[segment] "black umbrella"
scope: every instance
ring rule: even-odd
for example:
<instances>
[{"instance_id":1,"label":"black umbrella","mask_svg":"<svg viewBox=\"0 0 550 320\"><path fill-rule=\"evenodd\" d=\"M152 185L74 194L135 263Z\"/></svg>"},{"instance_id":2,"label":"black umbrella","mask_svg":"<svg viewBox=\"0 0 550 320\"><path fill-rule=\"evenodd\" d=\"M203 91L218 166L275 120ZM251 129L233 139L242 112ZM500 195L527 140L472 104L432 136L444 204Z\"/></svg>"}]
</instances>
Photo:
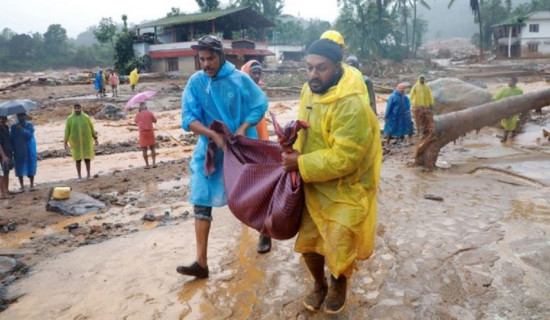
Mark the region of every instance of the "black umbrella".
<instances>
[{"instance_id":1,"label":"black umbrella","mask_svg":"<svg viewBox=\"0 0 550 320\"><path fill-rule=\"evenodd\" d=\"M25 99L18 99L16 100L11 100L0 104L0 116L8 116L13 114L24 113L28 112L30 110L36 109L37 104L31 100Z\"/></svg>"}]
</instances>

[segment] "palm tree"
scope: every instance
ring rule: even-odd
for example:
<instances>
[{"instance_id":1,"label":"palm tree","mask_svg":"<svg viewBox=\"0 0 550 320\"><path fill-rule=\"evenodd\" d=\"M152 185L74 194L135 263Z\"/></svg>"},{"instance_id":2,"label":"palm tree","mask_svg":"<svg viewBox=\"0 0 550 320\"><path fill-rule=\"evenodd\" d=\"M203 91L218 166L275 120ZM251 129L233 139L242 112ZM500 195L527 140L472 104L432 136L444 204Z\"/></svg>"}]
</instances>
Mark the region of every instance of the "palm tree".
<instances>
[{"instance_id":1,"label":"palm tree","mask_svg":"<svg viewBox=\"0 0 550 320\"><path fill-rule=\"evenodd\" d=\"M479 25L479 41L480 55L482 58L483 54L483 40L482 25L481 8L480 4L483 4L483 0L470 0L470 7L475 17ZM455 1L456 0L450 0L449 2L448 9L452 6Z\"/></svg>"},{"instance_id":2,"label":"palm tree","mask_svg":"<svg viewBox=\"0 0 550 320\"><path fill-rule=\"evenodd\" d=\"M429 10L431 10L431 8L426 1L427 0L410 0L411 4L413 8L413 15L412 36L412 40L411 45L412 43L413 53L414 57L416 57L417 48L416 45L416 37L417 17L417 2L418 2L423 6Z\"/></svg>"}]
</instances>

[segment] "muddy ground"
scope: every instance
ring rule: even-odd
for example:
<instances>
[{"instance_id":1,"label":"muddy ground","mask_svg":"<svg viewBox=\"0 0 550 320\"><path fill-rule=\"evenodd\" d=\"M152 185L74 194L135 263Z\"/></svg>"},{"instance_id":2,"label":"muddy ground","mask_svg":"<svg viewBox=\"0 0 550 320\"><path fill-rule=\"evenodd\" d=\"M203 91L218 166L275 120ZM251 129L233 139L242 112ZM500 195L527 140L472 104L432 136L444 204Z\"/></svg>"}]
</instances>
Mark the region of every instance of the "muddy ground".
<instances>
[{"instance_id":1,"label":"muddy ground","mask_svg":"<svg viewBox=\"0 0 550 320\"><path fill-rule=\"evenodd\" d=\"M7 220L14 229L0 235L0 253L16 257L27 266L6 278L8 309L0 314L3 319L550 319L550 200L550 142L541 137L542 128L550 128L550 108L545 108L542 115L533 115L522 134L504 145L499 142L497 128L487 127L442 149L438 170L428 173L412 166L414 148L395 143L385 157L380 182L376 253L369 260L362 262L351 280L348 306L342 314L330 317L309 312L301 306L301 299L312 283L303 262L292 249L293 241L275 241L271 254L259 255L255 251L257 232L242 226L225 208L216 210L209 245L210 279L195 281L176 274L175 267L194 260L194 233L188 198L188 160L193 148L194 136L181 131L179 107L184 80L173 79L140 83L138 90L159 90L148 104L158 117L159 152L157 168L146 170L137 145L137 132L133 123L134 109L122 121L94 120L100 139L99 153L92 163L93 179L78 184L72 159L62 148L64 122L74 101L81 103L86 113L94 114L107 104L122 106L133 95L127 86L122 86L119 98L95 99L91 85L53 86L23 86L0 95L1 100L25 97L39 102L40 108L32 113L40 159L36 181L38 190L15 195L15 199L0 201L0 218ZM79 217L67 217L45 210L47 190L55 185L67 185L78 191L94 196L108 204L107 209ZM273 96L270 108L284 123L296 116L297 96ZM530 76L520 83L526 92L537 90L548 84ZM483 79L491 91L502 85L503 79ZM378 106L382 114L387 96L379 93ZM146 212L157 216L156 221L143 221ZM18 183L12 175L9 188L18 189ZM70 231L65 227L75 223L80 226Z\"/></svg>"}]
</instances>

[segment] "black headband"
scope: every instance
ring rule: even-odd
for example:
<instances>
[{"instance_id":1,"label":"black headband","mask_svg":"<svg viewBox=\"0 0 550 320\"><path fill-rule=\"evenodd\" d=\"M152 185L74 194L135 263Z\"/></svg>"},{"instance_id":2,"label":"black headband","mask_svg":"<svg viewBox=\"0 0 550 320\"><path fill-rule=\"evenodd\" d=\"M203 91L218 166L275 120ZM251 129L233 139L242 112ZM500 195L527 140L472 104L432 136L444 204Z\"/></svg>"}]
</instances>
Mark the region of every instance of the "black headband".
<instances>
[{"instance_id":1,"label":"black headband","mask_svg":"<svg viewBox=\"0 0 550 320\"><path fill-rule=\"evenodd\" d=\"M342 48L335 42L331 40L325 39L321 39L316 41L311 44L308 50L308 54L313 54L322 56L327 58L331 60L336 63L341 62L343 57Z\"/></svg>"}]
</instances>

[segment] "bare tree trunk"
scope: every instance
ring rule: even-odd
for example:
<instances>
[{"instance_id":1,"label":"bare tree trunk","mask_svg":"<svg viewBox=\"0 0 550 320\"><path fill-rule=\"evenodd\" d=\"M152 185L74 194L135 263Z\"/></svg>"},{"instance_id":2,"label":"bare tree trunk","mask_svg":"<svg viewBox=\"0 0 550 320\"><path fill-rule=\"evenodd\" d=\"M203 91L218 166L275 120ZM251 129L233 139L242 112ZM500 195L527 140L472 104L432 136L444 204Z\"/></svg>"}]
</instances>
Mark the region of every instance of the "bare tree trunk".
<instances>
[{"instance_id":1,"label":"bare tree trunk","mask_svg":"<svg viewBox=\"0 0 550 320\"><path fill-rule=\"evenodd\" d=\"M496 123L501 119L542 107L550 105L550 89L540 91L526 94L488 103L463 110L434 117L435 127L435 137L425 141L421 140L417 145L415 160L415 164L429 168L434 168L440 149L448 143L473 130L477 130L489 125Z\"/></svg>"},{"instance_id":2,"label":"bare tree trunk","mask_svg":"<svg viewBox=\"0 0 550 320\"><path fill-rule=\"evenodd\" d=\"M416 50L417 52L416 45L416 33L417 15L416 0L414 0L413 8L414 12L413 15L412 34L412 43L413 53L413 57L416 58Z\"/></svg>"},{"instance_id":3,"label":"bare tree trunk","mask_svg":"<svg viewBox=\"0 0 550 320\"><path fill-rule=\"evenodd\" d=\"M483 34L482 30L483 30L482 24L481 11L481 5L478 9L477 13L478 17L479 26L480 44L480 58L483 58L484 54L483 43Z\"/></svg>"},{"instance_id":4,"label":"bare tree trunk","mask_svg":"<svg viewBox=\"0 0 550 320\"><path fill-rule=\"evenodd\" d=\"M406 56L409 57L410 48L409 45L409 36L407 20L407 0L402 0L402 4L403 16L405 27L405 32L406 52Z\"/></svg>"}]
</instances>

